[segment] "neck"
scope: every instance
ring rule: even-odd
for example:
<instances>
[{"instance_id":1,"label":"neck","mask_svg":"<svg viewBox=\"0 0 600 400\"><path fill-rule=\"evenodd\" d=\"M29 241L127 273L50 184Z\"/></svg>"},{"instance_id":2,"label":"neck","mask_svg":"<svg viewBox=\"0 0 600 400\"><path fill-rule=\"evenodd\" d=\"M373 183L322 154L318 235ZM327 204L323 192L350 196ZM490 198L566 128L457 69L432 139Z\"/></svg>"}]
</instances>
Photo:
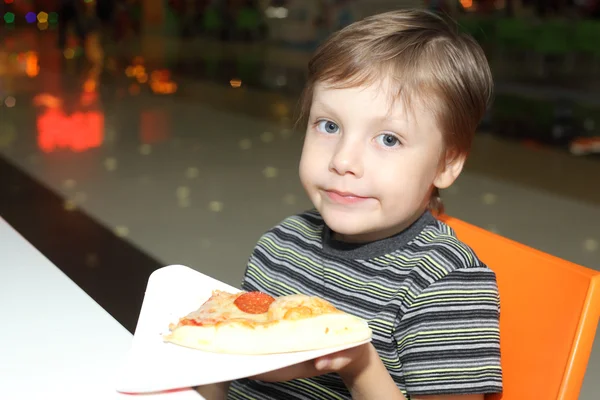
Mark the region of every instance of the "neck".
<instances>
[{"instance_id":1,"label":"neck","mask_svg":"<svg viewBox=\"0 0 600 400\"><path fill-rule=\"evenodd\" d=\"M382 230L352 235L346 235L335 232L333 232L333 240L349 243L358 243L356 244L373 242L393 236L405 230L420 218L426 210L426 208L420 208L408 219L399 224L390 227Z\"/></svg>"}]
</instances>

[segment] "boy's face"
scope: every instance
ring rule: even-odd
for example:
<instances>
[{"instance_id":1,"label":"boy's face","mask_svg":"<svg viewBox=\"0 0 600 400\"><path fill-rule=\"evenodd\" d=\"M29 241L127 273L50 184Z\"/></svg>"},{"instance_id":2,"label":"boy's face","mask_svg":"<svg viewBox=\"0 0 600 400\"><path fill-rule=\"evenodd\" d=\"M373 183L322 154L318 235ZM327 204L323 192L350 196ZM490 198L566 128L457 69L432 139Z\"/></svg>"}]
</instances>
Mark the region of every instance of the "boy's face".
<instances>
[{"instance_id":1,"label":"boy's face","mask_svg":"<svg viewBox=\"0 0 600 400\"><path fill-rule=\"evenodd\" d=\"M405 229L417 219L427 207L433 186L444 188L452 184L462 169L463 157L446 164L443 149L442 135L435 123L434 116L417 101L413 101L410 111L405 109L403 102L399 100L393 103L383 88L390 85L379 85L342 89L334 89L318 83L315 88L300 166L300 177L305 190L329 227L335 232L338 239L351 242L363 242L377 240L393 235Z\"/></svg>"}]
</instances>

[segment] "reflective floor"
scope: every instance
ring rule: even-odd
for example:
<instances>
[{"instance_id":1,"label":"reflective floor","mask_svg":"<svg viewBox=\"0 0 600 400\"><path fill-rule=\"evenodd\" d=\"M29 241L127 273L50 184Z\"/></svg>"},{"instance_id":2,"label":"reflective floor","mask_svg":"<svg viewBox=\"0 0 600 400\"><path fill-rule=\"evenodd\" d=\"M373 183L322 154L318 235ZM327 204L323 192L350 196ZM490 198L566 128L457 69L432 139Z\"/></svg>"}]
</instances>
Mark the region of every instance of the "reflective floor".
<instances>
[{"instance_id":1,"label":"reflective floor","mask_svg":"<svg viewBox=\"0 0 600 400\"><path fill-rule=\"evenodd\" d=\"M84 55L68 49L64 54L56 49L53 32L12 34L0 50L0 155L8 167L24 173L55 196L63 213L82 213L133 248L137 248L159 264L185 264L232 285L239 285L249 253L261 234L287 216L311 207L296 177L303 133L294 128L294 111L308 53L265 45L227 45L202 41L190 43L152 38L104 49L93 40ZM600 160L596 157L575 157L558 148L528 146L483 131L478 134L472 157L457 184L442 194L449 214L494 232L590 268L600 270ZM598 339L580 399L597 399L600 373L600 344ZM28 202L1 209L27 216L18 219L33 232L45 214L31 212ZM106 262L98 239L98 249L88 248L80 261L82 266ZM37 232L50 240L54 232ZM504 91L511 89L510 83L500 83Z\"/></svg>"}]
</instances>

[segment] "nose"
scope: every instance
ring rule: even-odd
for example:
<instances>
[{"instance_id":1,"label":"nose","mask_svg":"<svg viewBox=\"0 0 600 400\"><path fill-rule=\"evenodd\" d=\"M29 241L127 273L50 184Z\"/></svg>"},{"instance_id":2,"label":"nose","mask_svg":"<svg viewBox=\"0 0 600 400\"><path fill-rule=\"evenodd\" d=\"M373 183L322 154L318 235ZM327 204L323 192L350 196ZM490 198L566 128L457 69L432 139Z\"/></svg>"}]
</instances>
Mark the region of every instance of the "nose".
<instances>
[{"instance_id":1,"label":"nose","mask_svg":"<svg viewBox=\"0 0 600 400\"><path fill-rule=\"evenodd\" d=\"M338 142L329 164L329 170L341 176L348 175L353 175L358 178L362 177L364 171L363 168L362 151L359 143L355 143L349 140L343 138Z\"/></svg>"}]
</instances>

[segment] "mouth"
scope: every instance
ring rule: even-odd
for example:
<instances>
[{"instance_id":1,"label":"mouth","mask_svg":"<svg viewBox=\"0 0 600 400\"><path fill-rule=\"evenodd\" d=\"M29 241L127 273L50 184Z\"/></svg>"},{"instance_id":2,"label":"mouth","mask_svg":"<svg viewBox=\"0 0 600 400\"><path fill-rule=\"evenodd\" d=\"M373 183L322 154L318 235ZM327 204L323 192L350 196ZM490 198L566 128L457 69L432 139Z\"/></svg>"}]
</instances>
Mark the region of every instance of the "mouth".
<instances>
[{"instance_id":1,"label":"mouth","mask_svg":"<svg viewBox=\"0 0 600 400\"><path fill-rule=\"evenodd\" d=\"M324 191L330 201L341 204L354 204L362 202L371 198L369 197L361 196L354 193L335 190L329 189L325 189Z\"/></svg>"}]
</instances>

